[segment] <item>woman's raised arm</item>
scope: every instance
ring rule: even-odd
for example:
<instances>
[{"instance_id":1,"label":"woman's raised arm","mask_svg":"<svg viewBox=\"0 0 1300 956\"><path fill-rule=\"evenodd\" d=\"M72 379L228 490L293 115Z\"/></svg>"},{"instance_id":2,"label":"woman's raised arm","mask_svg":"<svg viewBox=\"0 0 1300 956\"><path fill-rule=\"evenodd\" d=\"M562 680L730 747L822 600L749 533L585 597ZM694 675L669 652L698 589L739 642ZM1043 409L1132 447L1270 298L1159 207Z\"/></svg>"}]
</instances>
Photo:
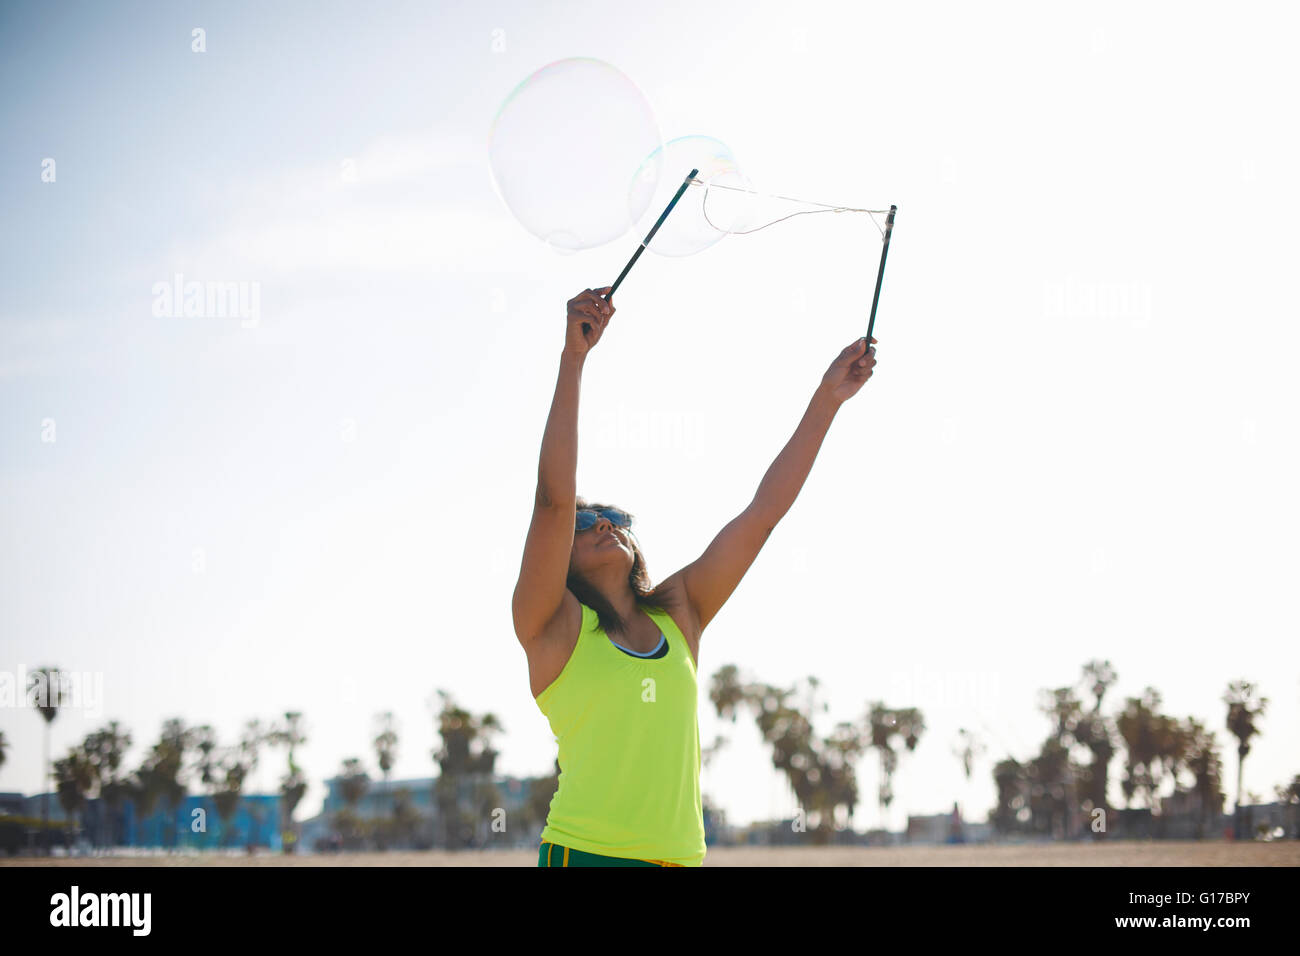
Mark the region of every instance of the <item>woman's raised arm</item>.
<instances>
[{"instance_id":1,"label":"woman's raised arm","mask_svg":"<svg viewBox=\"0 0 1300 956\"><path fill-rule=\"evenodd\" d=\"M598 342L614 311L613 304L599 296L600 290L588 289L568 301L565 347L561 354L557 383L542 442L532 520L525 543L521 569L512 600L512 614L517 637L524 644L538 636L561 606L573 541L576 500L577 429L581 374L589 351Z\"/></svg>"},{"instance_id":2,"label":"woman's raised arm","mask_svg":"<svg viewBox=\"0 0 1300 956\"><path fill-rule=\"evenodd\" d=\"M701 556L679 572L681 583L702 631L734 591L777 524L789 510L807 478L817 454L841 404L856 393L871 376L876 362L873 348L863 355L864 340L860 339L844 349L827 370L795 432L768 469L750 505L722 529Z\"/></svg>"}]
</instances>

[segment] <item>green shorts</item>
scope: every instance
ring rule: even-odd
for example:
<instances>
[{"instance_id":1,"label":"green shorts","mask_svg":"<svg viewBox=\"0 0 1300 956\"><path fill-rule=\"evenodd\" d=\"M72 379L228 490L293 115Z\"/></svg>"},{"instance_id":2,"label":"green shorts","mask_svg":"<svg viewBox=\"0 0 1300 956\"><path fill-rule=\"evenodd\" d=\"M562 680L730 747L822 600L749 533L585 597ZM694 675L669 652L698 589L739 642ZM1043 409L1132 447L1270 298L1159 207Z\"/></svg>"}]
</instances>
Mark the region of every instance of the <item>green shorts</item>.
<instances>
[{"instance_id":1,"label":"green shorts","mask_svg":"<svg viewBox=\"0 0 1300 956\"><path fill-rule=\"evenodd\" d=\"M635 867L678 866L679 864L638 859L607 856L582 851L543 841L539 846L538 867L555 866L606 866Z\"/></svg>"}]
</instances>

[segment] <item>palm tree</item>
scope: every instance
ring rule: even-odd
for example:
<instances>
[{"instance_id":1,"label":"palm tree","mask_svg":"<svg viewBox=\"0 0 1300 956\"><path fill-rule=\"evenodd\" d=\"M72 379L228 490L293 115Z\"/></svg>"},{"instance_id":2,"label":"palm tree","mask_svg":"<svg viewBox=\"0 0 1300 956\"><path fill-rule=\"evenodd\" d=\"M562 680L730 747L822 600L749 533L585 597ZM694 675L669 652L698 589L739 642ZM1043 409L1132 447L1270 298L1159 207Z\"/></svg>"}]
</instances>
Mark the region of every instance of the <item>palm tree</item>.
<instances>
[{"instance_id":1,"label":"palm tree","mask_svg":"<svg viewBox=\"0 0 1300 956\"><path fill-rule=\"evenodd\" d=\"M222 843L229 845L232 841L233 831L232 822L239 806L245 783L257 765L259 745L266 739L258 719L247 721L239 743L219 750L216 778L218 785L212 797L222 824ZM209 754L204 761L205 771L211 772L211 759ZM251 829L247 839L250 844L255 842L256 834L255 829ZM249 812L255 827L258 816Z\"/></svg>"},{"instance_id":2,"label":"palm tree","mask_svg":"<svg viewBox=\"0 0 1300 956\"><path fill-rule=\"evenodd\" d=\"M1275 786L1275 790L1278 800L1284 804L1289 833L1293 839L1300 839L1300 829L1297 825L1297 811L1300 807L1300 775L1296 775L1288 784Z\"/></svg>"},{"instance_id":3,"label":"palm tree","mask_svg":"<svg viewBox=\"0 0 1300 956\"><path fill-rule=\"evenodd\" d=\"M1050 771L1054 776L1041 782L1049 796L1060 793L1060 800L1047 800L1054 818L1056 809L1061 811L1061 837L1069 841L1075 837L1075 818L1078 805L1075 776L1075 764L1070 755L1078 740L1076 732L1083 715L1083 706L1072 687L1064 687L1040 693L1040 711L1053 720L1054 727L1038 764L1044 771ZM1051 835L1057 835L1053 826Z\"/></svg>"},{"instance_id":4,"label":"palm tree","mask_svg":"<svg viewBox=\"0 0 1300 956\"><path fill-rule=\"evenodd\" d=\"M237 750L237 761L233 784L237 797L241 795L244 786L258 765L260 749L267 741L270 732L262 727L261 721L255 718L246 722ZM256 845L259 834L259 826L262 816L255 804L247 804L250 821L250 829L247 835L247 845L251 847Z\"/></svg>"},{"instance_id":5,"label":"palm tree","mask_svg":"<svg viewBox=\"0 0 1300 956\"><path fill-rule=\"evenodd\" d=\"M1239 820L1242 801L1244 761L1250 750L1250 739L1259 732L1254 720L1264 715L1269 699L1257 697L1255 685L1243 679L1231 682L1223 699L1228 706L1226 727L1239 740L1238 753L1239 759L1236 802L1234 809L1234 821Z\"/></svg>"},{"instance_id":6,"label":"palm tree","mask_svg":"<svg viewBox=\"0 0 1300 956\"><path fill-rule=\"evenodd\" d=\"M64 681L59 669L50 667L41 667L29 675L30 679L29 696L33 706L38 710L45 722L44 745L43 749L45 773L42 788L42 841L46 837L49 819L49 802L48 783L52 777L49 754L51 726L64 699L65 693Z\"/></svg>"},{"instance_id":7,"label":"palm tree","mask_svg":"<svg viewBox=\"0 0 1300 956\"><path fill-rule=\"evenodd\" d=\"M1155 814L1159 808L1158 791L1179 750L1177 739L1178 720L1158 713L1163 700L1158 691L1148 686L1140 698L1128 698L1124 709L1116 719L1116 727L1126 746L1126 769L1121 784L1127 803L1137 794L1143 794L1148 808Z\"/></svg>"},{"instance_id":8,"label":"palm tree","mask_svg":"<svg viewBox=\"0 0 1300 956\"><path fill-rule=\"evenodd\" d=\"M958 758L962 765L963 773L967 783L967 795L969 795L969 784L972 778L974 761L988 751L985 746L972 732L960 727L952 751L953 755Z\"/></svg>"},{"instance_id":9,"label":"palm tree","mask_svg":"<svg viewBox=\"0 0 1300 956\"><path fill-rule=\"evenodd\" d=\"M155 744L134 776L133 794L143 800L142 807L152 808L160 797L169 810L171 838L169 844L164 833L163 843L174 846L176 841L176 812L187 792L185 761L187 752L194 747L200 731L186 728L179 718L164 721L159 741Z\"/></svg>"},{"instance_id":10,"label":"palm tree","mask_svg":"<svg viewBox=\"0 0 1300 956\"><path fill-rule=\"evenodd\" d=\"M921 737L927 728L920 709L908 707L895 710L897 731L908 753L914 753Z\"/></svg>"},{"instance_id":11,"label":"palm tree","mask_svg":"<svg viewBox=\"0 0 1300 956\"><path fill-rule=\"evenodd\" d=\"M1032 819L1030 806L1031 786L1027 767L1008 755L993 767L993 776L997 792L997 804L991 816L991 821L999 834L1006 835L1023 832L1031 825Z\"/></svg>"},{"instance_id":12,"label":"palm tree","mask_svg":"<svg viewBox=\"0 0 1300 956\"><path fill-rule=\"evenodd\" d=\"M476 808L467 810L461 799L475 801L490 791L484 780L490 784L498 752L491 744L491 737L504 729L495 714L486 713L478 717L456 705L447 691L437 690L442 705L436 716L442 746L431 753L440 771L433 788L433 800L442 821L444 845L451 850L472 846Z\"/></svg>"},{"instance_id":13,"label":"palm tree","mask_svg":"<svg viewBox=\"0 0 1300 956\"><path fill-rule=\"evenodd\" d=\"M816 700L819 681L814 677L807 677L807 690L800 707L798 686L784 688L743 679L735 665L721 666L713 675L708 695L718 716L736 722L741 706L751 711L762 740L771 748L771 765L780 772L797 802L798 813L806 815L807 823L817 820L809 839L818 845L833 842L837 829L851 820L860 799L855 764L871 748L870 735L864 722L847 721L836 724L829 735L819 737L814 723L816 715L830 710L828 704ZM906 719L903 734L918 739L921 728L917 720ZM892 774L894 754L882 752L882 765ZM720 736L710 748L710 757L726 740Z\"/></svg>"},{"instance_id":14,"label":"palm tree","mask_svg":"<svg viewBox=\"0 0 1300 956\"><path fill-rule=\"evenodd\" d=\"M131 833L126 835L125 842L129 844L143 843L145 837L141 829L143 823L152 815L160 793L153 768L147 762L132 772L125 782L124 791L126 799L130 801L134 811L134 819Z\"/></svg>"},{"instance_id":15,"label":"palm tree","mask_svg":"<svg viewBox=\"0 0 1300 956\"><path fill-rule=\"evenodd\" d=\"M95 768L90 759L79 748L71 748L66 757L53 763L59 801L64 811L69 847L77 843L76 834L79 822L78 817L86 803L87 797L95 785Z\"/></svg>"},{"instance_id":16,"label":"palm tree","mask_svg":"<svg viewBox=\"0 0 1300 956\"><path fill-rule=\"evenodd\" d=\"M346 849L360 849L367 829L366 822L356 811L356 807L369 789L370 780L358 758L346 758L343 763L339 786L340 793L346 804L345 809L337 812L335 818L335 827Z\"/></svg>"},{"instance_id":17,"label":"palm tree","mask_svg":"<svg viewBox=\"0 0 1300 956\"><path fill-rule=\"evenodd\" d=\"M127 781L120 771L125 754L132 741L130 734L122 731L117 721L111 721L108 726L89 735L82 746L94 768L96 786L109 812L109 845L118 846L117 832L119 815L127 794Z\"/></svg>"},{"instance_id":18,"label":"palm tree","mask_svg":"<svg viewBox=\"0 0 1300 956\"><path fill-rule=\"evenodd\" d=\"M1109 661L1094 660L1084 665L1083 680L1095 699L1091 711L1082 714L1075 728L1074 737L1092 753L1093 761L1082 773L1085 780L1085 808L1095 816L1098 810L1102 812L1101 827L1093 831L1097 838L1103 838L1108 830L1108 786L1109 764L1115 751L1113 719L1101 713L1101 706L1104 695L1117 679L1117 673Z\"/></svg>"},{"instance_id":19,"label":"palm tree","mask_svg":"<svg viewBox=\"0 0 1300 956\"><path fill-rule=\"evenodd\" d=\"M394 842L403 847L410 847L416 837L421 821L421 816L414 806L410 789L400 788L394 796L394 807L390 830Z\"/></svg>"},{"instance_id":20,"label":"palm tree","mask_svg":"<svg viewBox=\"0 0 1300 956\"><path fill-rule=\"evenodd\" d=\"M871 702L864 723L869 741L865 746L879 750L881 766L881 781L878 792L878 802L881 812L882 828L887 825L886 813L894 797L893 776L898 766L899 755L895 748L894 737L900 737L909 752L914 751L925 728L924 720L920 711L914 708L890 709L881 701Z\"/></svg>"},{"instance_id":21,"label":"palm tree","mask_svg":"<svg viewBox=\"0 0 1300 956\"><path fill-rule=\"evenodd\" d=\"M1068 749L1055 737L1049 736L1044 741L1038 756L1029 761L1025 768L1032 831L1054 838L1065 836L1068 808L1067 789L1069 754Z\"/></svg>"},{"instance_id":22,"label":"palm tree","mask_svg":"<svg viewBox=\"0 0 1300 956\"><path fill-rule=\"evenodd\" d=\"M395 763L396 755L397 734L395 728L393 712L386 712L378 716L379 724L379 733L373 741L376 751L378 764L382 774L388 799L390 814L394 806L393 796L389 790L391 771Z\"/></svg>"},{"instance_id":23,"label":"palm tree","mask_svg":"<svg viewBox=\"0 0 1300 956\"><path fill-rule=\"evenodd\" d=\"M287 748L288 770L280 782L282 844L284 853L293 853L296 846L297 835L293 819L294 810L303 797L307 788L305 777L294 758L295 748L305 743L306 737L302 725L300 712L286 712L284 724L273 727L267 739L272 746L283 746Z\"/></svg>"},{"instance_id":24,"label":"palm tree","mask_svg":"<svg viewBox=\"0 0 1300 956\"><path fill-rule=\"evenodd\" d=\"M1206 821L1212 815L1221 814L1224 797L1220 787L1222 770L1214 731L1209 731L1193 718L1188 718L1182 731L1186 740L1185 757L1182 766L1193 776L1194 782L1190 792L1195 795L1197 822L1196 837L1201 840L1206 834Z\"/></svg>"},{"instance_id":25,"label":"palm tree","mask_svg":"<svg viewBox=\"0 0 1300 956\"><path fill-rule=\"evenodd\" d=\"M960 727L952 752L961 762L965 778L969 781L972 775L974 760L988 750L974 734Z\"/></svg>"}]
</instances>

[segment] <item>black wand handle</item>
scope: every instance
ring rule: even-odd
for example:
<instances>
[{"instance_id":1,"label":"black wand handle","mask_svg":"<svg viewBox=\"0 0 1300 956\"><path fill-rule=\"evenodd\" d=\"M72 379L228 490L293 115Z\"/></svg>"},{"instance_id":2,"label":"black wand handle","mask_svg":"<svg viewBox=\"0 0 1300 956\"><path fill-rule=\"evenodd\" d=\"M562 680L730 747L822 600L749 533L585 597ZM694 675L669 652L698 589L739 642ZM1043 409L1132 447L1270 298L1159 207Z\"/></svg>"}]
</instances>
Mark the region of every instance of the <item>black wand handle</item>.
<instances>
[{"instance_id":1,"label":"black wand handle","mask_svg":"<svg viewBox=\"0 0 1300 956\"><path fill-rule=\"evenodd\" d=\"M684 180L674 196L647 235L636 250L613 284L609 293L602 297L607 301L611 298L630 270L690 184L693 179L698 175L699 169L692 169Z\"/></svg>"},{"instance_id":2,"label":"black wand handle","mask_svg":"<svg viewBox=\"0 0 1300 956\"><path fill-rule=\"evenodd\" d=\"M874 325L889 245L897 206L892 204L886 219L881 256L871 310L867 336L865 354L870 353L872 332Z\"/></svg>"}]
</instances>

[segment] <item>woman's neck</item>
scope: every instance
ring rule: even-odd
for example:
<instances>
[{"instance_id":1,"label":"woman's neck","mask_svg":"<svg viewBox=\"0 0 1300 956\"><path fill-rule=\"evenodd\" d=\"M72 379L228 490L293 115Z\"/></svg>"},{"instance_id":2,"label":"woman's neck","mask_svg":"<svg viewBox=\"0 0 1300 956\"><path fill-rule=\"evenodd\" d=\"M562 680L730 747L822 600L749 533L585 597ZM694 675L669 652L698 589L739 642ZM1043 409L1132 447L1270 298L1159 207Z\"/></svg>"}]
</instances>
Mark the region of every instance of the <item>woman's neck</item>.
<instances>
[{"instance_id":1,"label":"woman's neck","mask_svg":"<svg viewBox=\"0 0 1300 956\"><path fill-rule=\"evenodd\" d=\"M626 625L631 626L640 612L635 593L629 585L626 575L617 569L610 569L613 573L588 579L589 585L597 591L601 597L617 614Z\"/></svg>"}]
</instances>

